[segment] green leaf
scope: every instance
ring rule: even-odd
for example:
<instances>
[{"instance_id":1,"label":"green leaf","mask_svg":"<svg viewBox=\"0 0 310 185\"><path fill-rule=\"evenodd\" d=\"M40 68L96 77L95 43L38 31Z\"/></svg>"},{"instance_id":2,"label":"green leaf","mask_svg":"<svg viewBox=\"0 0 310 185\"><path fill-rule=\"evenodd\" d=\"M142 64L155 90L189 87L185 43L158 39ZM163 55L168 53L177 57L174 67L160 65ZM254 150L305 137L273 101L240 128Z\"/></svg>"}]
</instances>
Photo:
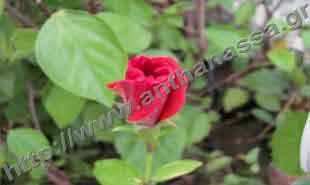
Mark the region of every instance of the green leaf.
<instances>
[{"instance_id":1,"label":"green leaf","mask_svg":"<svg viewBox=\"0 0 310 185\"><path fill-rule=\"evenodd\" d=\"M236 11L235 16L235 23L238 25L244 25L248 23L254 15L255 13L256 8L256 4L255 2L250 0L251 1L246 1L242 3L241 4L238 10Z\"/></svg>"},{"instance_id":2,"label":"green leaf","mask_svg":"<svg viewBox=\"0 0 310 185\"><path fill-rule=\"evenodd\" d=\"M275 71L266 69L262 69L249 74L242 79L240 80L240 84L247 87L248 88L259 93L267 94L272 95L281 95L286 88L288 88L288 82L282 77L280 73Z\"/></svg>"},{"instance_id":3,"label":"green leaf","mask_svg":"<svg viewBox=\"0 0 310 185\"><path fill-rule=\"evenodd\" d=\"M229 112L234 109L242 106L247 103L249 99L249 95L248 95L247 91L237 88L232 88L227 90L224 96L223 101L224 110L227 112Z\"/></svg>"},{"instance_id":4,"label":"green leaf","mask_svg":"<svg viewBox=\"0 0 310 185\"><path fill-rule=\"evenodd\" d=\"M159 45L160 43L160 48L167 49L185 49L187 48L187 44L185 38L177 27L175 27L168 25L161 25L158 29L158 36L157 34Z\"/></svg>"},{"instance_id":5,"label":"green leaf","mask_svg":"<svg viewBox=\"0 0 310 185\"><path fill-rule=\"evenodd\" d=\"M192 172L196 169L200 167L202 164L201 162L190 160L179 160L181 161L176 161L165 165L160 168L157 170L152 178L153 181L157 182L161 182L165 181L181 176Z\"/></svg>"},{"instance_id":6,"label":"green leaf","mask_svg":"<svg viewBox=\"0 0 310 185\"><path fill-rule=\"evenodd\" d=\"M194 107L190 106L185 106L182 111L173 118L173 121L178 125L176 126L183 127L185 131L186 129L186 136L187 144L188 146L199 142L205 138L206 137L207 137L211 129L211 116L207 113L203 112L200 110Z\"/></svg>"},{"instance_id":7,"label":"green leaf","mask_svg":"<svg viewBox=\"0 0 310 185\"><path fill-rule=\"evenodd\" d=\"M258 104L258 105L267 110L275 112L280 110L281 107L280 102L281 104L279 97L277 96L270 95L261 93L257 93L255 97L255 99Z\"/></svg>"},{"instance_id":8,"label":"green leaf","mask_svg":"<svg viewBox=\"0 0 310 185\"><path fill-rule=\"evenodd\" d=\"M16 155L16 157L22 157L28 155L32 152L36 153L41 151L46 148L47 148L51 147L46 137L40 132L39 131L28 128L17 128L19 129L14 129L10 130L10 131L7 138L8 147L9 151Z\"/></svg>"},{"instance_id":9,"label":"green leaf","mask_svg":"<svg viewBox=\"0 0 310 185\"><path fill-rule=\"evenodd\" d=\"M78 116L81 112L85 104L86 100L80 97L76 96L69 92L63 89L56 86L52 86L54 87L51 87L48 94L44 99L44 105L49 114L50 114L55 121L58 127L60 128L64 128L71 124Z\"/></svg>"},{"instance_id":10,"label":"green leaf","mask_svg":"<svg viewBox=\"0 0 310 185\"><path fill-rule=\"evenodd\" d=\"M186 131L184 127L179 126L169 133L159 138L158 148L155 151L154 155L153 170L157 169L161 166L170 162L175 161L181 159L182 155L186 142ZM115 143L117 150L121 154L122 158L129 162L130 164L136 168L140 175L142 175L144 171L144 164L146 159L147 153L147 149L144 140L136 134L121 132L123 133L118 133L115 139Z\"/></svg>"},{"instance_id":11,"label":"green leaf","mask_svg":"<svg viewBox=\"0 0 310 185\"><path fill-rule=\"evenodd\" d=\"M96 178L100 183L102 185L138 185L140 181L137 174L132 167L125 162L121 160L116 160L112 159L114 160L106 160L96 161L94 171L93 171Z\"/></svg>"},{"instance_id":12,"label":"green leaf","mask_svg":"<svg viewBox=\"0 0 310 185\"><path fill-rule=\"evenodd\" d=\"M275 48L277 49L272 49L267 55L271 62L274 64L280 69L287 72L292 72L292 71L296 66L296 61L295 56L293 52L288 50L289 49L281 48Z\"/></svg>"},{"instance_id":13,"label":"green leaf","mask_svg":"<svg viewBox=\"0 0 310 185\"><path fill-rule=\"evenodd\" d=\"M144 0L103 0L103 2L105 6L108 10L112 10L113 12L118 14L120 15L127 16L134 20L143 24L144 25L149 25L152 20L152 18L155 13L155 12L151 6L147 4Z\"/></svg>"},{"instance_id":14,"label":"green leaf","mask_svg":"<svg viewBox=\"0 0 310 185\"><path fill-rule=\"evenodd\" d=\"M84 12L69 10L62 10L52 16L43 26L39 33L36 44L36 55L39 65L45 73L55 84L72 93L78 96L95 100L108 106L112 105L114 96L112 92L105 87L106 84L123 78L127 57L117 39L109 27L104 21L99 19Z\"/></svg>"},{"instance_id":15,"label":"green leaf","mask_svg":"<svg viewBox=\"0 0 310 185\"><path fill-rule=\"evenodd\" d=\"M302 180L298 180L293 183L293 185L310 185L310 180L306 179L300 179Z\"/></svg>"},{"instance_id":16,"label":"green leaf","mask_svg":"<svg viewBox=\"0 0 310 185\"><path fill-rule=\"evenodd\" d=\"M240 31L229 26L219 25L212 25L207 28L207 29L205 33L209 43L210 48L208 52L205 57L206 59L210 56L222 56L225 49L231 47L235 47L239 41L243 38L241 33L239 32Z\"/></svg>"},{"instance_id":17,"label":"green leaf","mask_svg":"<svg viewBox=\"0 0 310 185\"><path fill-rule=\"evenodd\" d=\"M253 109L251 112L256 118L267 123L268 123L272 124L273 122L273 118L272 114L266 111L267 110L259 109Z\"/></svg>"},{"instance_id":18,"label":"green leaf","mask_svg":"<svg viewBox=\"0 0 310 185\"><path fill-rule=\"evenodd\" d=\"M305 49L306 48L310 48L310 31L308 30L304 31L302 31L301 36L304 42Z\"/></svg>"},{"instance_id":19,"label":"green leaf","mask_svg":"<svg viewBox=\"0 0 310 185\"><path fill-rule=\"evenodd\" d=\"M282 118L277 124L278 126L272 138L272 154L273 164L282 171L292 176L298 176L303 174L300 165L300 160L299 155L301 139L306 121L307 113L303 112L289 112L284 114Z\"/></svg>"},{"instance_id":20,"label":"green leaf","mask_svg":"<svg viewBox=\"0 0 310 185\"><path fill-rule=\"evenodd\" d=\"M15 60L23 58L28 57L33 54L34 54L35 43L37 35L37 32L36 32L31 29L17 29L14 34L12 38L12 43L15 50L12 60Z\"/></svg>"},{"instance_id":21,"label":"green leaf","mask_svg":"<svg viewBox=\"0 0 310 185\"><path fill-rule=\"evenodd\" d=\"M138 53L145 49L150 45L152 37L152 35L147 31L139 24L135 22L127 17L111 13L102 13L98 14L99 18L104 20L111 28L114 32L115 33L124 49L129 53Z\"/></svg>"}]
</instances>

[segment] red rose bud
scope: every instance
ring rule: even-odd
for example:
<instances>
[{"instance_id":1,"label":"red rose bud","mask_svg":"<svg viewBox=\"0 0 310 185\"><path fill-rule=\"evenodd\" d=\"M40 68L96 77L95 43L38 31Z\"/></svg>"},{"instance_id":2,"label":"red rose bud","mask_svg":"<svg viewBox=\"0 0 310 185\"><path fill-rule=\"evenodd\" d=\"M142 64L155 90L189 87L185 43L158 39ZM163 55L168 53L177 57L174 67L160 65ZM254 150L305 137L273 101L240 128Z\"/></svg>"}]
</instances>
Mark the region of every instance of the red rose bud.
<instances>
[{"instance_id":1,"label":"red rose bud","mask_svg":"<svg viewBox=\"0 0 310 185\"><path fill-rule=\"evenodd\" d=\"M156 57L152 58L144 56L137 56L128 62L128 66L125 80L118 81L107 85L108 88L122 97L125 103L131 104L131 113L128 118L128 121L133 123L151 127L164 120L169 118L179 112L186 102L186 90L188 86L188 81L186 76L180 65L173 58L167 57Z\"/></svg>"}]
</instances>

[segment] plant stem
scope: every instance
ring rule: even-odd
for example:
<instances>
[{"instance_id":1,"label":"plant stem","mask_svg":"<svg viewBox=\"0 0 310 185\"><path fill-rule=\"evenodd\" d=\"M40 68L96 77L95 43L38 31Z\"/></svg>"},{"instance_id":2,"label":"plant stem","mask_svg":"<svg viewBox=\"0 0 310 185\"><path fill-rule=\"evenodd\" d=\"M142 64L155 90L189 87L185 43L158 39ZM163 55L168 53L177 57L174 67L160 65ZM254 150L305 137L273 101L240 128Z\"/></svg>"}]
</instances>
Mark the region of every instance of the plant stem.
<instances>
[{"instance_id":1,"label":"plant stem","mask_svg":"<svg viewBox=\"0 0 310 185\"><path fill-rule=\"evenodd\" d=\"M149 151L151 152L148 152L146 160L145 169L145 175L144 180L147 185L150 184L151 175L152 171L153 161L153 151Z\"/></svg>"}]
</instances>

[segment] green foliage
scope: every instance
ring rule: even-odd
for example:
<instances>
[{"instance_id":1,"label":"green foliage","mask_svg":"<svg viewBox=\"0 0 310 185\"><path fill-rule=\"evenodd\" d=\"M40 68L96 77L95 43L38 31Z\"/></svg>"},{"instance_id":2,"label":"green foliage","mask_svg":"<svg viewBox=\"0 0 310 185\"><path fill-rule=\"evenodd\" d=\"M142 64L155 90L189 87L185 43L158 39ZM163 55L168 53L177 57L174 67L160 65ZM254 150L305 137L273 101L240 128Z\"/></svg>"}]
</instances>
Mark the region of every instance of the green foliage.
<instances>
[{"instance_id":1,"label":"green foliage","mask_svg":"<svg viewBox=\"0 0 310 185\"><path fill-rule=\"evenodd\" d=\"M255 97L255 99L258 105L263 108L270 111L279 111L281 106L280 104L280 100L278 96L271 95L259 93L257 93Z\"/></svg>"},{"instance_id":2,"label":"green foliage","mask_svg":"<svg viewBox=\"0 0 310 185\"><path fill-rule=\"evenodd\" d=\"M237 88L230 88L232 89L228 89L225 94L223 99L223 103L224 109L226 112L230 112L232 110L245 104L248 102L249 97L248 93L244 90Z\"/></svg>"},{"instance_id":3,"label":"green foliage","mask_svg":"<svg viewBox=\"0 0 310 185\"><path fill-rule=\"evenodd\" d=\"M238 25L243 25L248 23L254 15L255 13L256 7L256 3L254 1L250 0L241 4L239 8L236 12L235 17L235 24Z\"/></svg>"},{"instance_id":4,"label":"green foliage","mask_svg":"<svg viewBox=\"0 0 310 185\"><path fill-rule=\"evenodd\" d=\"M104 20L106 25L107 23L117 36L123 48L129 53L138 53L145 49L149 46L150 43L152 38L150 33L145 30L142 26L128 18L124 16L120 16L116 14L108 13L102 13L98 15L99 18ZM126 30L125 32L123 31Z\"/></svg>"},{"instance_id":5,"label":"green foliage","mask_svg":"<svg viewBox=\"0 0 310 185\"><path fill-rule=\"evenodd\" d=\"M8 148L10 152L16 155L16 157L24 157L28 155L32 152L40 152L42 149L51 147L50 146L49 142L47 139L43 134L38 131L32 129L26 128L22 128L18 129L14 129L10 131L8 135L8 139L7 144L8 142Z\"/></svg>"},{"instance_id":6,"label":"green foliage","mask_svg":"<svg viewBox=\"0 0 310 185\"><path fill-rule=\"evenodd\" d=\"M270 70L266 69L262 69L254 72L244 77L240 82L240 84L256 92L261 93L272 95L281 95L286 88L288 87L288 83L284 79L281 74L275 71Z\"/></svg>"},{"instance_id":7,"label":"green foliage","mask_svg":"<svg viewBox=\"0 0 310 185\"><path fill-rule=\"evenodd\" d=\"M86 100L82 98L76 96L56 86L49 87L49 91L44 99L44 105L46 109L51 116L55 121L58 127L60 128L64 128L71 124L78 116L81 112L85 104Z\"/></svg>"},{"instance_id":8,"label":"green foliage","mask_svg":"<svg viewBox=\"0 0 310 185\"><path fill-rule=\"evenodd\" d=\"M277 167L285 172L290 175L302 175L301 169L299 165L299 155L301 139L304 127L306 120L307 113L290 112L283 114L278 123L278 127L272 138L272 156L273 162Z\"/></svg>"},{"instance_id":9,"label":"green foliage","mask_svg":"<svg viewBox=\"0 0 310 185\"><path fill-rule=\"evenodd\" d=\"M257 119L267 123L273 124L273 116L268 111L261 109L253 109L251 112Z\"/></svg>"},{"instance_id":10,"label":"green foliage","mask_svg":"<svg viewBox=\"0 0 310 185\"><path fill-rule=\"evenodd\" d=\"M124 161L120 160L100 160L102 161L98 161L95 163L94 174L95 176L102 185L138 185L139 181L137 173Z\"/></svg>"},{"instance_id":11,"label":"green foliage","mask_svg":"<svg viewBox=\"0 0 310 185\"><path fill-rule=\"evenodd\" d=\"M79 96L95 100L108 106L112 105L114 95L107 89L102 87L103 85L114 81L123 77L126 60L126 55L117 40L114 34L104 21L80 11L65 10L54 14L45 24L39 33L36 45L36 55L40 66L45 73L55 84L72 93ZM82 38L80 35L84 35Z\"/></svg>"},{"instance_id":12,"label":"green foliage","mask_svg":"<svg viewBox=\"0 0 310 185\"><path fill-rule=\"evenodd\" d=\"M289 175L303 175L299 165L299 144L305 121L305 116L309 108L310 86L310 68L308 64L310 41L310 33L308 28L300 28L299 36L303 39L306 49L295 51L288 42L286 36L292 29L285 20L268 17L264 26L271 26L276 37L263 39L261 31L256 35L252 33L262 30L252 26L254 14L257 8L254 1L243 1L236 9L234 0L213 0L205 1L206 24L202 31L203 39L198 40L197 1L181 0L170 1L162 0L101 0L96 1L74 0L46 0L35 3L31 1L14 0L4 6L4 0L0 1L0 165L16 163L16 157L23 157L46 148L60 149L64 141L68 146L72 138L76 142L77 134L70 138L68 127L85 131L87 123L93 123L94 138L79 142L64 153L56 154L49 163L54 167L48 169L41 166L19 176L15 173L13 185L24 184L28 185L51 184L55 178L61 179L63 184L95 184L94 180L103 185L115 185L170 184L163 182L175 178L175 184L182 184L185 178L189 184L232 185L263 185L258 174L269 173L261 165L260 161L268 162ZM123 101L105 87L108 83L124 79L128 58L141 54L152 56L169 56L175 58L183 68L190 71L201 58L218 63L213 71L202 77L195 79L188 88L186 106L169 120L162 121L154 130L128 123L117 116L119 110L114 111L111 125L97 124L107 121L109 112ZM237 57L222 64L219 63L228 47ZM184 178L180 177L192 172L203 164L199 162L181 159L198 159L206 164L202 170ZM41 131L33 129L36 121L40 123ZM296 181L294 185L306 185L308 181ZM154 156L150 157L150 149L154 149ZM202 49L205 39L207 47ZM231 130L234 134L228 134Z\"/></svg>"},{"instance_id":13,"label":"green foliage","mask_svg":"<svg viewBox=\"0 0 310 185\"><path fill-rule=\"evenodd\" d=\"M22 59L34 55L35 41L36 41L37 33L31 29L17 29L11 39L12 39L12 43L14 48L15 48L15 52L13 56L12 55L12 60L15 61L19 59Z\"/></svg>"},{"instance_id":14,"label":"green foliage","mask_svg":"<svg viewBox=\"0 0 310 185\"><path fill-rule=\"evenodd\" d=\"M276 65L278 68L287 72L292 72L292 71L296 66L296 62L295 58L294 53L286 49L274 49L268 53L268 56L271 62Z\"/></svg>"},{"instance_id":15,"label":"green foliage","mask_svg":"<svg viewBox=\"0 0 310 185\"><path fill-rule=\"evenodd\" d=\"M108 9L120 15L127 16L134 20L143 24L143 25L147 25L150 23L155 12L153 8L148 5L144 0L104 0L104 3Z\"/></svg>"},{"instance_id":16,"label":"green foliage","mask_svg":"<svg viewBox=\"0 0 310 185\"><path fill-rule=\"evenodd\" d=\"M176 161L165 165L158 169L155 173L153 177L152 176L153 181L157 182L161 182L165 181L181 176L189 173L193 171L197 168L201 166L203 164L200 162L188 160L179 160L181 161Z\"/></svg>"}]
</instances>

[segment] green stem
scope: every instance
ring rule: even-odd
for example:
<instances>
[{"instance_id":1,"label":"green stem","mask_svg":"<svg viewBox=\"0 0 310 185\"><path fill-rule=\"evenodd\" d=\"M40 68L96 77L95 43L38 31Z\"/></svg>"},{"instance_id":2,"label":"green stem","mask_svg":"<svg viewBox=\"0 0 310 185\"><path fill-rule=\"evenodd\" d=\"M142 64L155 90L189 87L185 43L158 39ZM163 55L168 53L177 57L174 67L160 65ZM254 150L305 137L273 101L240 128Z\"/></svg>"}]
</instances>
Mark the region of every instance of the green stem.
<instances>
[{"instance_id":1,"label":"green stem","mask_svg":"<svg viewBox=\"0 0 310 185\"><path fill-rule=\"evenodd\" d=\"M144 180L146 184L147 184L151 183L149 181L151 180L151 176L153 163L153 152L148 152L145 166L145 173Z\"/></svg>"}]
</instances>

